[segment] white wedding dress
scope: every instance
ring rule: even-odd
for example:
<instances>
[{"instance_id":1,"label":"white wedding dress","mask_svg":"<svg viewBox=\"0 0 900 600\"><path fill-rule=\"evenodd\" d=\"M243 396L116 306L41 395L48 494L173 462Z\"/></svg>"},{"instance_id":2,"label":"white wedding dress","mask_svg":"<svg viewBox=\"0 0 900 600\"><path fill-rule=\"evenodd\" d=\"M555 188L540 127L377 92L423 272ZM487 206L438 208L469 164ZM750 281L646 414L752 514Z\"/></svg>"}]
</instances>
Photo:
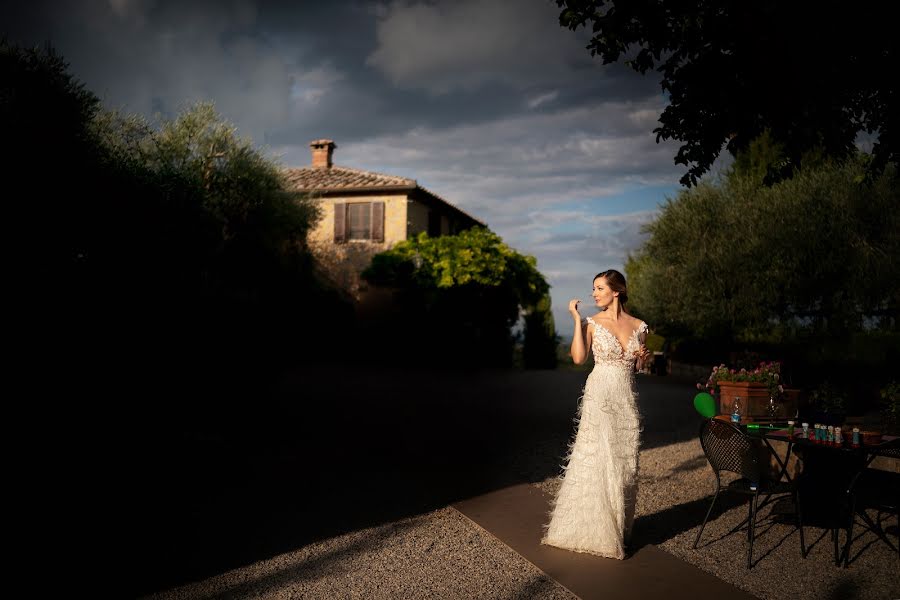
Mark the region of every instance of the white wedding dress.
<instances>
[{"instance_id":1,"label":"white wedding dress","mask_svg":"<svg viewBox=\"0 0 900 600\"><path fill-rule=\"evenodd\" d=\"M633 522L637 491L638 452L641 427L634 386L635 353L644 341L649 328L642 322L632 334L624 349L613 333L590 318L586 319L593 327L592 349L595 365L587 379L576 417L577 431L568 453L562 482L554 502L542 543L570 550L623 560Z\"/></svg>"}]
</instances>

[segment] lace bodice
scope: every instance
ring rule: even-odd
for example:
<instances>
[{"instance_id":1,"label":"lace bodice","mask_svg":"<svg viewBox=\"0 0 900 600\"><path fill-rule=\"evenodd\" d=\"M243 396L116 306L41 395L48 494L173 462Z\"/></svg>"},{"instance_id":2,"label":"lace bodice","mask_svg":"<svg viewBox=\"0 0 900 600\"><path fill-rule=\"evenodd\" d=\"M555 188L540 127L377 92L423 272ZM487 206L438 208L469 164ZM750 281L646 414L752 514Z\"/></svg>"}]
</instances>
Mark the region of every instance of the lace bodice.
<instances>
[{"instance_id":1,"label":"lace bodice","mask_svg":"<svg viewBox=\"0 0 900 600\"><path fill-rule=\"evenodd\" d=\"M587 317L586 321L594 326L592 345L595 364L610 364L629 369L634 369L636 359L635 354L639 349L642 339L648 331L648 325L643 322L635 329L624 348L617 337L610 330L594 321L591 317Z\"/></svg>"}]
</instances>

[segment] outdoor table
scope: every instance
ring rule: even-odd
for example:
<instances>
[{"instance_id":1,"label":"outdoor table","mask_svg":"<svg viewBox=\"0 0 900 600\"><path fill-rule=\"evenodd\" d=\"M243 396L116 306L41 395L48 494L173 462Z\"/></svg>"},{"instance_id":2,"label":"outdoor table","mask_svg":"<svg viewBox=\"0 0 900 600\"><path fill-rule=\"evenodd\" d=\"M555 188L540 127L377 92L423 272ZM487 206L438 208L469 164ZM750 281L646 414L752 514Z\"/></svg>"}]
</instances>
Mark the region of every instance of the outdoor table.
<instances>
[{"instance_id":1,"label":"outdoor table","mask_svg":"<svg viewBox=\"0 0 900 600\"><path fill-rule=\"evenodd\" d=\"M802 436L802 430L795 430L794 435L789 435L787 429L756 429L780 466L778 480L785 476L790 481L790 475L787 470L791 452L802 448L804 475L813 470L812 481L808 485L808 489L813 492L815 499L823 508L827 525L832 531L836 565L846 558L851 541L848 528L848 539L841 550L837 531L848 526L842 523L853 518L851 514L843 514L848 510L852 513L849 497L849 490L857 476L867 468L877 455L878 451L893 443L897 436L883 435L878 443L852 445L849 440L844 439L841 444L810 440ZM787 442L787 451L783 462L769 440Z\"/></svg>"},{"instance_id":2,"label":"outdoor table","mask_svg":"<svg viewBox=\"0 0 900 600\"><path fill-rule=\"evenodd\" d=\"M851 540L847 540L842 553L839 547L838 530L847 528L845 511L849 510L849 487L854 478L867 468L880 451L895 443L899 436L883 435L878 443L863 443L853 446L849 435L839 444L810 440L803 436L802 428L796 428L793 435L789 435L786 425L741 421L740 428L747 436L759 442L760 451L775 460L773 467L774 481L793 482L789 469L791 454L796 454L803 463L802 473L805 486L825 523L824 528L831 529L837 565L848 551ZM773 445L775 441L788 444L783 458ZM759 509L769 503L771 499L771 495L764 497ZM730 421L730 415L716 415L716 419ZM811 506L804 501L805 508Z\"/></svg>"},{"instance_id":3,"label":"outdoor table","mask_svg":"<svg viewBox=\"0 0 900 600\"><path fill-rule=\"evenodd\" d=\"M795 429L793 436L789 435L788 430L780 428L769 428L763 429L761 425L759 431L763 440L772 452L781 468L778 478L787 477L790 482L790 476L787 472L787 463L794 447L823 449L846 454L851 453L857 455L860 459L859 464L861 468L867 467L877 455L878 450L886 447L898 438L897 436L883 435L878 443L859 444L855 446L846 437L840 444L809 440L803 437L802 429ZM776 440L788 443L786 456L783 462L768 440ZM753 430L747 430L752 435Z\"/></svg>"},{"instance_id":4,"label":"outdoor table","mask_svg":"<svg viewBox=\"0 0 900 600\"><path fill-rule=\"evenodd\" d=\"M855 456L859 458L859 465L861 469L867 467L877 455L878 450L886 447L899 436L883 435L880 442L876 444L869 443L853 446L849 435L844 437L842 444L827 443L820 441L814 441L804 438L800 426L795 429L793 436L789 435L786 426L742 421L739 426L747 435L761 440L765 445L778 465L779 472L774 481L785 479L790 482L792 478L788 472L788 464L794 447L805 449L827 450L835 452L834 457L842 456L846 459ZM778 441L787 443L787 450L783 460L770 441ZM730 421L730 415L716 415L716 419Z\"/></svg>"}]
</instances>

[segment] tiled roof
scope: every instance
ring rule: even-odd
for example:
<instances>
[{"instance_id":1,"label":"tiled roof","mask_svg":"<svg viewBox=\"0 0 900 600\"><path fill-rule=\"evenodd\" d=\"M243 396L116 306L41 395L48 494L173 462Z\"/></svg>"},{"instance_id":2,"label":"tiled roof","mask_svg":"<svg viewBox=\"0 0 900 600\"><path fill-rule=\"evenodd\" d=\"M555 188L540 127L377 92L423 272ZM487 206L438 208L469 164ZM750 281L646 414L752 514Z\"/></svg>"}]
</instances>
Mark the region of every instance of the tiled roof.
<instances>
[{"instance_id":1,"label":"tiled roof","mask_svg":"<svg viewBox=\"0 0 900 600\"><path fill-rule=\"evenodd\" d=\"M375 172L334 165L328 168L320 167L311 167L291 168L283 169L288 181L297 191L318 192L362 191L367 190L376 191L380 189L406 189L412 191L417 189L471 219L482 226L487 226L484 222L468 213L436 194L418 185L416 180L402 177L383 174Z\"/></svg>"},{"instance_id":2,"label":"tiled roof","mask_svg":"<svg viewBox=\"0 0 900 600\"><path fill-rule=\"evenodd\" d=\"M299 191L334 191L354 189L401 188L413 189L417 187L416 181L412 179L345 167L335 166L327 168L316 168L312 167L292 168L285 169L285 173L289 182Z\"/></svg>"}]
</instances>

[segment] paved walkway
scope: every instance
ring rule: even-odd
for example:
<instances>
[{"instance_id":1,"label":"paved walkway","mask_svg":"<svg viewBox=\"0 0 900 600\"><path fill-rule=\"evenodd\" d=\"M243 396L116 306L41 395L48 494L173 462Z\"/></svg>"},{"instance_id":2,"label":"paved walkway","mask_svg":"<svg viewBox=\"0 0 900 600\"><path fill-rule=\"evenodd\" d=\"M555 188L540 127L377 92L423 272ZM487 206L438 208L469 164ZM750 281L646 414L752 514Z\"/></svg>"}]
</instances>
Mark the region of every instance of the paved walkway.
<instances>
[{"instance_id":1,"label":"paved walkway","mask_svg":"<svg viewBox=\"0 0 900 600\"><path fill-rule=\"evenodd\" d=\"M542 526L550 507L550 497L531 484L519 484L456 503L452 506L477 525L487 531L563 586L583 600L618 598L664 598L668 600L695 599L699 597L728 598L732 600L753 600L755 597L651 545L642 546L634 555L623 561L567 551L539 544Z\"/></svg>"}]
</instances>

